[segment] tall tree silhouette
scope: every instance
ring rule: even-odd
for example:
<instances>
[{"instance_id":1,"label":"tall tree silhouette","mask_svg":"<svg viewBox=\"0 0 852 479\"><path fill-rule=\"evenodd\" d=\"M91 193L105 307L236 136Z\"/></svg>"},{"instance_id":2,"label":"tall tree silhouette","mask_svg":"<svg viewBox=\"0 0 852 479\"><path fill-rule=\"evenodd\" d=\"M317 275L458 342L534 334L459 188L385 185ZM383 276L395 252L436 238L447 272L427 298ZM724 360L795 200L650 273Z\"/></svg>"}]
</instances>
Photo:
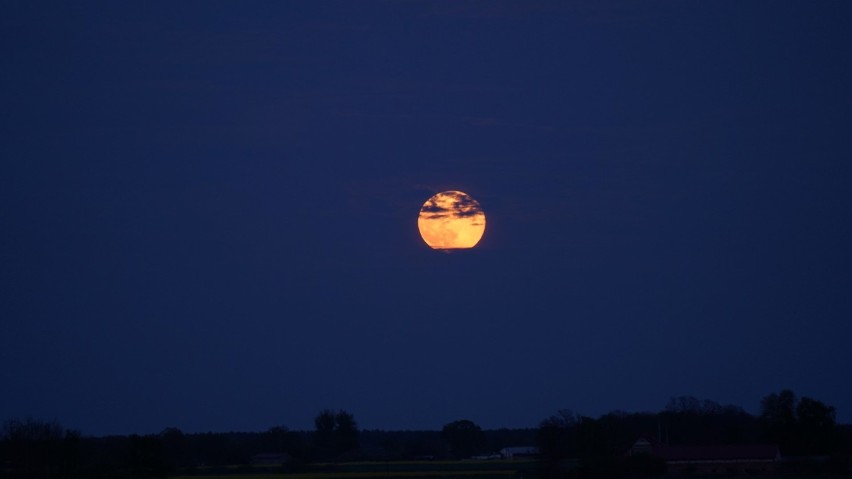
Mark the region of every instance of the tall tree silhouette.
<instances>
[{"instance_id":1,"label":"tall tree silhouette","mask_svg":"<svg viewBox=\"0 0 852 479\"><path fill-rule=\"evenodd\" d=\"M336 412L329 410L323 410L316 417L314 421L316 430L315 439L316 456L323 460L335 459L344 454L353 455L359 448L357 423L353 415L343 410Z\"/></svg>"},{"instance_id":2,"label":"tall tree silhouette","mask_svg":"<svg viewBox=\"0 0 852 479\"><path fill-rule=\"evenodd\" d=\"M791 453L794 448L796 429L796 397L792 390L786 389L778 393L773 393L764 397L761 401L761 412L760 417L765 439L778 444L785 453Z\"/></svg>"},{"instance_id":3,"label":"tall tree silhouette","mask_svg":"<svg viewBox=\"0 0 852 479\"><path fill-rule=\"evenodd\" d=\"M838 440L834 407L829 406L819 401L806 397L802 397L797 406L796 411L798 424L796 437L800 441L799 452L803 454L823 454L831 451L836 447Z\"/></svg>"},{"instance_id":4,"label":"tall tree silhouette","mask_svg":"<svg viewBox=\"0 0 852 479\"><path fill-rule=\"evenodd\" d=\"M451 456L457 459L466 458L480 452L485 445L485 436L480 427L470 420L464 419L451 422L443 426L441 434L442 439L446 442L449 447Z\"/></svg>"},{"instance_id":5,"label":"tall tree silhouette","mask_svg":"<svg viewBox=\"0 0 852 479\"><path fill-rule=\"evenodd\" d=\"M568 410L561 410L556 414L542 420L536 434L536 442L539 450L543 475L549 478L561 476L561 462L575 454L578 417Z\"/></svg>"},{"instance_id":6,"label":"tall tree silhouette","mask_svg":"<svg viewBox=\"0 0 852 479\"><path fill-rule=\"evenodd\" d=\"M359 433L356 422L353 415L345 411L341 410L335 416L336 427L335 432L335 441L338 454L351 454L358 449L359 445L358 437Z\"/></svg>"}]
</instances>

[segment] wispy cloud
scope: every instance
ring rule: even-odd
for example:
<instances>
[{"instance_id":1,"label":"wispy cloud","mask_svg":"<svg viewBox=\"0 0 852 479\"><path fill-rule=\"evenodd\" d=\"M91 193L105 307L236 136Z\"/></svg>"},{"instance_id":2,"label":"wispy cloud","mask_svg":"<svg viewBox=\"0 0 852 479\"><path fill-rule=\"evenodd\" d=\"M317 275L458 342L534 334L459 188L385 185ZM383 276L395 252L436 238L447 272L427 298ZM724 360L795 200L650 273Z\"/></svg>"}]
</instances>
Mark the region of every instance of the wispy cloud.
<instances>
[{"instance_id":1,"label":"wispy cloud","mask_svg":"<svg viewBox=\"0 0 852 479\"><path fill-rule=\"evenodd\" d=\"M458 218L471 218L484 214L482 208L478 202L467 194L457 191L447 191L435 195L426 202L421 209L421 216L427 219L437 219L449 217Z\"/></svg>"}]
</instances>

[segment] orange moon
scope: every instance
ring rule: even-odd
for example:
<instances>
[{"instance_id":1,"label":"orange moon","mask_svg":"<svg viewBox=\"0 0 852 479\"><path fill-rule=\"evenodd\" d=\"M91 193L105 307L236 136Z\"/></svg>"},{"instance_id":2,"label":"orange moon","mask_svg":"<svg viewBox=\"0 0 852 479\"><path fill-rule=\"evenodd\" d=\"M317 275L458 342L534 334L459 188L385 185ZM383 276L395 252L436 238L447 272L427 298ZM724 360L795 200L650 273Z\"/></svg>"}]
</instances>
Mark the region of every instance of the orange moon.
<instances>
[{"instance_id":1,"label":"orange moon","mask_svg":"<svg viewBox=\"0 0 852 479\"><path fill-rule=\"evenodd\" d=\"M485 230L485 215L479 203L466 193L459 191L446 191L437 194L428 199L421 208L418 219L418 225L421 236L427 245L434 249L466 249L474 247L480 240Z\"/></svg>"}]
</instances>

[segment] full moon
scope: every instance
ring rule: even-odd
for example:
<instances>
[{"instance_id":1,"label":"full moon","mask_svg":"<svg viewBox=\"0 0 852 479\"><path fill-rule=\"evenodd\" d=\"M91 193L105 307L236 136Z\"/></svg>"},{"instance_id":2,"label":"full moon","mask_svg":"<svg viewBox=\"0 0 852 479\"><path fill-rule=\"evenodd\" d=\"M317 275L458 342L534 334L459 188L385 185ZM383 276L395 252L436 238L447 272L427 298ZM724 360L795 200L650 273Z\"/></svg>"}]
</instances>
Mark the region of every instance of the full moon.
<instances>
[{"instance_id":1,"label":"full moon","mask_svg":"<svg viewBox=\"0 0 852 479\"><path fill-rule=\"evenodd\" d=\"M428 199L421 208L418 219L418 225L421 236L428 246L434 249L466 249L474 247L480 241L485 229L485 215L479 203L466 193L459 191L446 191L437 194Z\"/></svg>"}]
</instances>

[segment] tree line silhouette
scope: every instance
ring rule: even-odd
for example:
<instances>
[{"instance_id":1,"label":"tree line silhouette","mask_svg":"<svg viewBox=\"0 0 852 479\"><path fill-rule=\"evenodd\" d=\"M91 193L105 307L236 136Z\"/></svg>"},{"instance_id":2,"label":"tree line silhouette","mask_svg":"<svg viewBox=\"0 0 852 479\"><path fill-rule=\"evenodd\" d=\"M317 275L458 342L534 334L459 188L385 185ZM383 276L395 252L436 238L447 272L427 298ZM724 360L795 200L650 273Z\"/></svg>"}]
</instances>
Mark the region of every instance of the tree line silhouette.
<instances>
[{"instance_id":1,"label":"tree line silhouette","mask_svg":"<svg viewBox=\"0 0 852 479\"><path fill-rule=\"evenodd\" d=\"M353 414L346 411L323 410L316 414L313 431L293 431L279 425L262 432L185 433L176 428L166 428L158 434L97 437L85 437L79 432L63 428L59 422L17 418L5 422L0 439L0 477L76 477L99 478L164 477L177 471L188 474L201 467L209 474L229 466L228 471L252 470L253 461L279 461L266 471L297 472L311 464L363 460L395 461L400 460L462 459L495 453L509 446L537 446L540 476L547 478L582 474L586 476L655 475L661 466L651 458L626 459L623 454L640 435L665 443L689 445L769 443L778 445L784 457L818 458L835 471L847 471L852 450L852 425L838 425L834 408L810 397L797 398L791 390L785 390L763 397L759 415L751 415L739 407L686 396L672 398L662 411L630 413L617 410L594 418L563 410L545 418L535 428L484 430L468 418L451 421L439 431L404 431L360 430Z\"/></svg>"},{"instance_id":2,"label":"tree line silhouette","mask_svg":"<svg viewBox=\"0 0 852 479\"><path fill-rule=\"evenodd\" d=\"M630 413L615 411L593 418L575 414L566 409L541 421L537 432L537 443L540 448L543 474L547 477L557 477L563 474L565 460L574 459L584 477L653 476L660 472L661 462L647 457L624 457L624 453L638 437L643 436L665 444L682 445L773 444L778 446L783 457L799 459L790 463L793 468L800 466L808 472L847 471L852 450L852 426L836 424L836 409L817 400L806 397L799 398L789 389L763 397L759 415L755 416L734 405L722 405L712 400L702 400L689 396L672 397L662 412L654 413Z\"/></svg>"}]
</instances>

